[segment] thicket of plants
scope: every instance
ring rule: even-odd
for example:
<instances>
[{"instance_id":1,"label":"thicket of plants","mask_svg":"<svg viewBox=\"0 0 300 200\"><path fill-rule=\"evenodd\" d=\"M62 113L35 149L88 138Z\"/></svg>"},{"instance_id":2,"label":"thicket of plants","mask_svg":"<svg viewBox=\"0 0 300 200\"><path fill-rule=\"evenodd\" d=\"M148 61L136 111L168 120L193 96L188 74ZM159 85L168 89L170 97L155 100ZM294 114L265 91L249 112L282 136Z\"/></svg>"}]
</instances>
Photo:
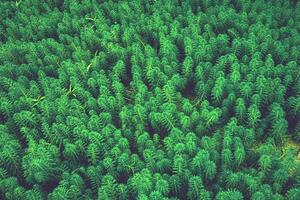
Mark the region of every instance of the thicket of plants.
<instances>
[{"instance_id":1,"label":"thicket of plants","mask_svg":"<svg viewBox=\"0 0 300 200\"><path fill-rule=\"evenodd\" d=\"M299 200L300 196L300 43L300 2L283 0L198 0L115 1L93 0L29 0L9 1L1 0L0 8L0 199L17 200L37 200L41 199L58 200L94 199L105 200L168 200L192 199L240 200L244 199L259 200Z\"/></svg>"}]
</instances>

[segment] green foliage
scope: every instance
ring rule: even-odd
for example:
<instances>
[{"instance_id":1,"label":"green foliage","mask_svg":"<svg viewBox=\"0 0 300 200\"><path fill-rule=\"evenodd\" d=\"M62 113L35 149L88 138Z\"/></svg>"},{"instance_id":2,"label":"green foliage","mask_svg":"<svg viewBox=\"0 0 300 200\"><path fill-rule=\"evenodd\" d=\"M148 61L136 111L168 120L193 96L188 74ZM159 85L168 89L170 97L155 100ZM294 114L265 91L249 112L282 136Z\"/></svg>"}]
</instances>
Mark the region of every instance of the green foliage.
<instances>
[{"instance_id":1,"label":"green foliage","mask_svg":"<svg viewBox=\"0 0 300 200\"><path fill-rule=\"evenodd\" d=\"M22 162L22 166L24 170L24 174L26 179L29 183L44 183L48 181L56 180L62 172L63 169L60 166L59 151L57 147L46 142L42 140L38 144L33 141L29 144L30 147L24 156Z\"/></svg>"},{"instance_id":2,"label":"green foliage","mask_svg":"<svg viewBox=\"0 0 300 200\"><path fill-rule=\"evenodd\" d=\"M156 0L112 1L94 0L60 0L46 1L26 0L8 1L2 0L0 7L0 198L9 200L74 199L125 200L130 199L149 200L212 199L223 200L299 199L300 169L299 155L300 145L300 75L299 71L300 55L299 17L300 3L296 1L275 0L271 1L188 0L184 1Z\"/></svg>"},{"instance_id":3,"label":"green foliage","mask_svg":"<svg viewBox=\"0 0 300 200\"><path fill-rule=\"evenodd\" d=\"M150 193L153 186L153 184L151 174L149 170L144 169L144 170L139 173L135 174L130 180L130 184L134 190L137 194L148 194Z\"/></svg>"},{"instance_id":4,"label":"green foliage","mask_svg":"<svg viewBox=\"0 0 300 200\"><path fill-rule=\"evenodd\" d=\"M218 193L216 197L216 200L223 200L227 199L232 200L243 200L244 198L241 192L240 192L236 190L229 190L227 191L223 191Z\"/></svg>"},{"instance_id":5,"label":"green foliage","mask_svg":"<svg viewBox=\"0 0 300 200\"><path fill-rule=\"evenodd\" d=\"M260 120L261 114L260 110L259 109L256 105L251 105L248 110L248 123L250 127L255 128Z\"/></svg>"},{"instance_id":6,"label":"green foliage","mask_svg":"<svg viewBox=\"0 0 300 200\"><path fill-rule=\"evenodd\" d=\"M189 188L188 195L188 199L199 199L201 196L201 190L203 189L203 185L202 181L200 177L194 176L189 179L189 184L188 182Z\"/></svg>"}]
</instances>

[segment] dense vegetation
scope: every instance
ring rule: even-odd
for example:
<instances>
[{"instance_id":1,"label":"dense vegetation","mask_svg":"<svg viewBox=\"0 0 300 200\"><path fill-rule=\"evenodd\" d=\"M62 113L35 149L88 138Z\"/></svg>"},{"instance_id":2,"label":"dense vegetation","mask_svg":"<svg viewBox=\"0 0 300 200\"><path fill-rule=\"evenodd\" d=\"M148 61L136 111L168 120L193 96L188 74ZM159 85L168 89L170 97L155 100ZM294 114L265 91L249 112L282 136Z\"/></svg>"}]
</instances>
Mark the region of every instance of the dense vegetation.
<instances>
[{"instance_id":1,"label":"dense vegetation","mask_svg":"<svg viewBox=\"0 0 300 200\"><path fill-rule=\"evenodd\" d=\"M105 200L167 200L192 199L240 200L244 199L259 200L299 200L300 196L300 34L300 2L284 0L254 0L250 1L236 0L151 0L120 1L88 0L29 0L9 1L1 0L0 8L0 199L17 200L37 200L41 199L58 200L94 199Z\"/></svg>"}]
</instances>

